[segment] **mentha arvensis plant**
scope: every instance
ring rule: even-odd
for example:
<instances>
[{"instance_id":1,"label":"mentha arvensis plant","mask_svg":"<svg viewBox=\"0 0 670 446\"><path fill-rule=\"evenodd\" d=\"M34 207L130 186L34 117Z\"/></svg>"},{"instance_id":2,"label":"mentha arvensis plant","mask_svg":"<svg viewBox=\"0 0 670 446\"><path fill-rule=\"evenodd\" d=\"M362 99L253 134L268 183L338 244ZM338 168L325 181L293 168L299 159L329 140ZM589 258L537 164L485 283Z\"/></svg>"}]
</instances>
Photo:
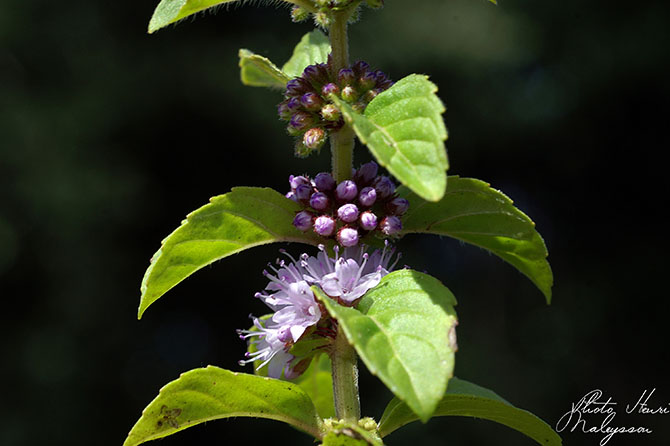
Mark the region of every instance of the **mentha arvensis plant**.
<instances>
[{"instance_id":1,"label":"mentha arvensis plant","mask_svg":"<svg viewBox=\"0 0 670 446\"><path fill-rule=\"evenodd\" d=\"M545 422L479 386L453 377L458 325L453 294L438 280L399 262L402 236L412 232L452 237L490 251L508 262L532 280L550 302L553 279L544 242L531 221L507 197L480 180L447 175L446 130L442 116L445 109L434 84L424 75L412 74L396 80L364 61L349 61L347 29L362 7L381 9L384 0L285 0L293 22L312 20L317 29L301 38L290 60L281 68L249 50L240 50L241 79L245 85L274 88L281 91L276 104L278 117L287 124L286 152L301 157L319 154L329 142L333 171L289 175L286 190L279 192L268 188L238 187L188 215L187 220L164 240L142 280L139 316L166 292L205 265L262 244L288 241L305 245L299 257L284 252L263 271L268 285L254 295L268 307L268 314L256 316L238 334L248 351L238 364L249 373L210 367L191 370L164 386L129 433L124 446L133 446L169 435L205 421L236 416L267 418L287 423L327 446L382 445L387 435L413 421L448 415L473 416L504 424L547 446L562 444L560 438ZM378 421L359 413L358 359L395 394ZM161 0L148 27L151 32L203 10L236 0ZM376 161L353 167L355 139L368 148Z\"/></svg>"}]
</instances>

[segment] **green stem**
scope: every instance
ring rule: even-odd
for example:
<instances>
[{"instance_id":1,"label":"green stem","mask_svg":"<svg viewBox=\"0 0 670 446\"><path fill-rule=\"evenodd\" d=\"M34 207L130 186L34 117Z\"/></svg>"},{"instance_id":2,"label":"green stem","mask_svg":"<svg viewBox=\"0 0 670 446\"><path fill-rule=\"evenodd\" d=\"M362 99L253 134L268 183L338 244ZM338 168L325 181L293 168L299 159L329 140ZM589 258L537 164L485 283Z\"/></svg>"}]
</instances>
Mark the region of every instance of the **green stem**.
<instances>
[{"instance_id":1,"label":"green stem","mask_svg":"<svg viewBox=\"0 0 670 446\"><path fill-rule=\"evenodd\" d=\"M331 356L333 385L335 408L337 418L349 421L358 421L360 418L360 405L358 383L357 357L353 348L349 343L341 328L339 328Z\"/></svg>"},{"instance_id":2,"label":"green stem","mask_svg":"<svg viewBox=\"0 0 670 446\"><path fill-rule=\"evenodd\" d=\"M338 183L351 178L351 172L353 165L354 135L353 130L346 124L339 131L331 133L331 148L333 176ZM333 22L330 28L329 34L332 51L332 69L335 74L341 69L349 66L349 54L347 28L347 23L353 10L350 10L335 12Z\"/></svg>"}]
</instances>

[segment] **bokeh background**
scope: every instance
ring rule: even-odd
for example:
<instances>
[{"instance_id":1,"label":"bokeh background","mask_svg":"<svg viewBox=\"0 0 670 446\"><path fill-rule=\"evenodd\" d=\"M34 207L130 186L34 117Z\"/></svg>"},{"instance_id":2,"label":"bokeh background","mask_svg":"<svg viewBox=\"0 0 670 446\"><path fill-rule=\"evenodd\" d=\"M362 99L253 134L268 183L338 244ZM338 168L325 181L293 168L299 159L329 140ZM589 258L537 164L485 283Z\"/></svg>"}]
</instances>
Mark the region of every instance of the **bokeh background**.
<instances>
[{"instance_id":1,"label":"bokeh background","mask_svg":"<svg viewBox=\"0 0 670 446\"><path fill-rule=\"evenodd\" d=\"M310 24L291 24L286 8L246 6L203 15L150 36L144 32L157 0L84 1L4 0L0 4L0 322L0 446L119 444L160 387L186 370L210 364L236 370L245 348L233 330L249 325L248 313L262 314L265 308L251 296L266 285L261 271L277 254L278 245L253 249L208 267L175 288L136 321L140 282L152 253L186 214L236 185L269 186L285 191L289 173L315 173L329 168L328 152L304 161L291 157L292 143L275 114L277 93L240 85L236 51L244 46L283 64ZM429 73L446 105L451 173L484 179L507 194L534 220L547 243L555 276L554 302L550 307L527 279L494 256L451 240L416 236L403 240L404 262L441 278L459 299L458 376L493 389L518 406L533 411L552 425L587 391L598 388L620 403L619 412L645 389L658 388L652 402L666 406L670 401L668 332L666 183L669 3L663 0L638 2L501 0L498 8L482 0L389 1L383 12L364 11L363 20L351 28L352 53L398 79L412 72ZM489 422L442 417L423 427L415 424L388 437L388 444L531 445L533 441ZM272 421L237 419L207 423L161 441L160 445L214 444L310 444L310 438ZM609 444L668 445L670 416L621 416L615 424L649 426L652 435L615 437ZM374 378L362 372L363 413L379 417L391 394ZM601 437L565 433L565 445L597 445ZM370 159L362 148L356 162Z\"/></svg>"}]
</instances>

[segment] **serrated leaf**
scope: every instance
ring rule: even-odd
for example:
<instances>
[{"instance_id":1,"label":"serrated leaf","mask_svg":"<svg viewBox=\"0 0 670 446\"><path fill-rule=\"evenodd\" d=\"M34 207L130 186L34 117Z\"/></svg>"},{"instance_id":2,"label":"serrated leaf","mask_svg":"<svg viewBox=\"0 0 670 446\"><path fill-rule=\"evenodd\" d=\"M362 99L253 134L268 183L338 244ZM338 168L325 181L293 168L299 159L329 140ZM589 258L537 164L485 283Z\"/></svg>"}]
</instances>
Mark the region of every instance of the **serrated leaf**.
<instances>
[{"instance_id":1,"label":"serrated leaf","mask_svg":"<svg viewBox=\"0 0 670 446\"><path fill-rule=\"evenodd\" d=\"M373 99L367 107L362 115L356 112L345 102L337 98L333 98L349 124L353 126L357 136L369 149L378 162L402 183L427 201L438 201L443 196L446 188L448 163L444 142L448 136L442 117L445 107L436 95L437 88L426 76L414 74L402 79Z\"/></svg>"},{"instance_id":2,"label":"serrated leaf","mask_svg":"<svg viewBox=\"0 0 670 446\"><path fill-rule=\"evenodd\" d=\"M285 74L268 59L245 49L239 49L239 64L241 71L241 80L244 85L251 86L274 88L280 89L284 89L290 77Z\"/></svg>"},{"instance_id":3,"label":"serrated leaf","mask_svg":"<svg viewBox=\"0 0 670 446\"><path fill-rule=\"evenodd\" d=\"M157 30L191 15L210 8L227 3L231 3L239 0L162 0L157 6L149 23L148 32L152 33Z\"/></svg>"},{"instance_id":4,"label":"serrated leaf","mask_svg":"<svg viewBox=\"0 0 670 446\"><path fill-rule=\"evenodd\" d=\"M300 206L272 189L267 188L237 187L229 193L212 198L210 203L191 213L178 229L163 240L162 246L154 255L142 281L141 298L138 314L139 319L146 309L166 292L199 269L218 260L252 247L275 242L298 242L317 245L322 240L311 232L301 232L291 224L296 213L301 210Z\"/></svg>"},{"instance_id":5,"label":"serrated leaf","mask_svg":"<svg viewBox=\"0 0 670 446\"><path fill-rule=\"evenodd\" d=\"M553 275L547 259L548 253L544 242L531 219L513 205L512 201L500 191L490 188L488 184L480 180L450 176L447 190L443 198L437 203L426 202L405 188L400 187L397 193L410 201L409 211L403 216L403 225L402 234L415 233L428 233L449 236L488 250L511 264L529 278L544 294L548 303L551 303L551 290L553 283Z\"/></svg>"},{"instance_id":6,"label":"serrated leaf","mask_svg":"<svg viewBox=\"0 0 670 446\"><path fill-rule=\"evenodd\" d=\"M472 417L489 420L505 425L522 433L544 446L560 446L562 443L561 439L551 427L539 418L524 410L516 408L493 392L477 385L453 377L449 382L447 393L437 406L434 416L459 416ZM399 428L418 419L408 406L395 397L388 405L383 414L379 424L380 435L384 437Z\"/></svg>"},{"instance_id":7,"label":"serrated leaf","mask_svg":"<svg viewBox=\"0 0 670 446\"><path fill-rule=\"evenodd\" d=\"M176 380L169 383L161 389L159 394L146 408L124 442L124 446L135 446L150 440L161 438L203 422L218 419L241 416L271 419L287 423L317 438L322 437L322 423L310 398L299 386L283 381L234 372L211 366L185 372Z\"/></svg>"},{"instance_id":8,"label":"serrated leaf","mask_svg":"<svg viewBox=\"0 0 670 446\"><path fill-rule=\"evenodd\" d=\"M318 287L313 287L314 292L323 303L330 314L337 319L349 340L369 370L378 377L397 397L406 402L423 421L428 421L445 391L448 379L452 376L454 364L454 347L450 342L450 333L457 323L454 308L456 302L452 293L434 277L407 269L394 272L384 277L378 286L370 290L365 294L356 308L342 306L328 297Z\"/></svg>"},{"instance_id":9,"label":"serrated leaf","mask_svg":"<svg viewBox=\"0 0 670 446\"><path fill-rule=\"evenodd\" d=\"M326 63L331 50L329 39L324 33L319 30L315 30L304 35L294 50L292 56L282 68L283 72L290 77L299 77L307 66L320 63Z\"/></svg>"},{"instance_id":10,"label":"serrated leaf","mask_svg":"<svg viewBox=\"0 0 670 446\"><path fill-rule=\"evenodd\" d=\"M314 404L320 417L323 418L330 418L335 417L331 364L329 357L325 354L321 354L312 360L312 362L308 369L299 377L295 381L310 397Z\"/></svg>"}]
</instances>

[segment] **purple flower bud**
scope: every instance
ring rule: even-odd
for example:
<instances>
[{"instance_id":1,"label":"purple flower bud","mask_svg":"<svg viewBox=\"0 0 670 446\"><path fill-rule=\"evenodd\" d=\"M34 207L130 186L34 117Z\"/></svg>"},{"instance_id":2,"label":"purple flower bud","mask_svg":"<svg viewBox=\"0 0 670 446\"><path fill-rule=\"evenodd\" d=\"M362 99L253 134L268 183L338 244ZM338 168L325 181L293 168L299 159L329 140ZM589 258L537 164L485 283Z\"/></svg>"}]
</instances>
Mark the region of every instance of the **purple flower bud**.
<instances>
[{"instance_id":1,"label":"purple flower bud","mask_svg":"<svg viewBox=\"0 0 670 446\"><path fill-rule=\"evenodd\" d=\"M321 91L323 96L327 98L330 94L334 94L338 95L340 91L340 88L334 83L327 83L327 84L323 86Z\"/></svg>"},{"instance_id":2,"label":"purple flower bud","mask_svg":"<svg viewBox=\"0 0 670 446\"><path fill-rule=\"evenodd\" d=\"M407 199L401 198L395 198L388 203L387 202L386 208L387 212L392 215L401 216L405 214L409 208L409 203Z\"/></svg>"},{"instance_id":3,"label":"purple flower bud","mask_svg":"<svg viewBox=\"0 0 670 446\"><path fill-rule=\"evenodd\" d=\"M305 68L302 74L302 77L316 87L319 87L327 82L328 82L328 72L325 64L317 64L315 65L311 65Z\"/></svg>"},{"instance_id":4,"label":"purple flower bud","mask_svg":"<svg viewBox=\"0 0 670 446\"><path fill-rule=\"evenodd\" d=\"M349 203L340 207L337 212L340 219L346 223L351 223L357 220L359 215L359 211L356 205Z\"/></svg>"},{"instance_id":5,"label":"purple flower bud","mask_svg":"<svg viewBox=\"0 0 670 446\"><path fill-rule=\"evenodd\" d=\"M293 191L289 191L285 196L287 198L293 201L298 202L298 200L294 192Z\"/></svg>"},{"instance_id":6,"label":"purple flower bud","mask_svg":"<svg viewBox=\"0 0 670 446\"><path fill-rule=\"evenodd\" d=\"M306 211L300 211L295 217L293 221L293 225L300 231L305 231L309 230L312 226L313 215Z\"/></svg>"},{"instance_id":7,"label":"purple flower bud","mask_svg":"<svg viewBox=\"0 0 670 446\"><path fill-rule=\"evenodd\" d=\"M341 96L344 101L351 103L357 100L359 96L358 91L357 93L356 89L351 86L346 86L342 89Z\"/></svg>"},{"instance_id":8,"label":"purple flower bud","mask_svg":"<svg viewBox=\"0 0 670 446\"><path fill-rule=\"evenodd\" d=\"M290 175L289 178L289 183L292 190L295 190L298 186L303 185L309 185L311 184L308 178L302 175L298 176Z\"/></svg>"},{"instance_id":9,"label":"purple flower bud","mask_svg":"<svg viewBox=\"0 0 670 446\"><path fill-rule=\"evenodd\" d=\"M289 110L293 112L298 111L298 110L301 106L300 100L296 97L294 97L287 100L287 106Z\"/></svg>"},{"instance_id":10,"label":"purple flower bud","mask_svg":"<svg viewBox=\"0 0 670 446\"><path fill-rule=\"evenodd\" d=\"M364 72L368 71L370 67L369 64L364 61L360 60L356 61L352 67L352 71L358 76L356 77L360 77L362 76Z\"/></svg>"},{"instance_id":11,"label":"purple flower bud","mask_svg":"<svg viewBox=\"0 0 670 446\"><path fill-rule=\"evenodd\" d=\"M360 185L368 185L374 180L377 175L378 171L378 165L373 161L360 165L360 167L354 174L353 178L356 183Z\"/></svg>"},{"instance_id":12,"label":"purple flower bud","mask_svg":"<svg viewBox=\"0 0 670 446\"><path fill-rule=\"evenodd\" d=\"M380 176L374 181L373 186L376 189L378 198L383 199L387 199L395 193L395 186L393 182L389 178L385 176Z\"/></svg>"},{"instance_id":13,"label":"purple flower bud","mask_svg":"<svg viewBox=\"0 0 670 446\"><path fill-rule=\"evenodd\" d=\"M371 187L366 187L361 190L358 200L360 204L365 207L371 207L375 202L377 197L377 193L375 189Z\"/></svg>"},{"instance_id":14,"label":"purple flower bud","mask_svg":"<svg viewBox=\"0 0 670 446\"><path fill-rule=\"evenodd\" d=\"M333 104L326 104L321 110L321 115L325 120L330 121L337 121L341 118L341 113L339 109Z\"/></svg>"},{"instance_id":15,"label":"purple flower bud","mask_svg":"<svg viewBox=\"0 0 670 446\"><path fill-rule=\"evenodd\" d=\"M338 73L338 83L342 86L350 86L355 82L356 78L354 73L352 69L346 68L342 68Z\"/></svg>"},{"instance_id":16,"label":"purple flower bud","mask_svg":"<svg viewBox=\"0 0 670 446\"><path fill-rule=\"evenodd\" d=\"M339 230L337 235L337 239L340 244L345 247L349 247L356 246L359 240L359 235L357 230L349 227L345 227Z\"/></svg>"},{"instance_id":17,"label":"purple flower bud","mask_svg":"<svg viewBox=\"0 0 670 446\"><path fill-rule=\"evenodd\" d=\"M309 200L312 193L312 189L311 185L304 185L300 184L294 191L297 199L302 202L306 202Z\"/></svg>"},{"instance_id":18,"label":"purple flower bud","mask_svg":"<svg viewBox=\"0 0 670 446\"><path fill-rule=\"evenodd\" d=\"M376 73L367 71L361 76L359 80L360 86L364 89L370 89L372 88L376 85L377 81Z\"/></svg>"},{"instance_id":19,"label":"purple flower bud","mask_svg":"<svg viewBox=\"0 0 670 446\"><path fill-rule=\"evenodd\" d=\"M372 89L374 90L369 90L363 95L362 100L367 103L369 103L374 99L376 98L380 91L377 89Z\"/></svg>"},{"instance_id":20,"label":"purple flower bud","mask_svg":"<svg viewBox=\"0 0 670 446\"><path fill-rule=\"evenodd\" d=\"M303 138L303 142L306 147L312 150L316 150L321 148L324 144L327 138L326 132L320 128L317 127L309 129L304 135Z\"/></svg>"},{"instance_id":21,"label":"purple flower bud","mask_svg":"<svg viewBox=\"0 0 670 446\"><path fill-rule=\"evenodd\" d=\"M361 227L365 230L370 231L375 229L377 225L378 220L376 215L370 211L366 211L361 214L359 219Z\"/></svg>"},{"instance_id":22,"label":"purple flower bud","mask_svg":"<svg viewBox=\"0 0 670 446\"><path fill-rule=\"evenodd\" d=\"M285 96L288 97L298 97L312 90L311 86L308 82L301 78L296 78L287 82Z\"/></svg>"},{"instance_id":23,"label":"purple flower bud","mask_svg":"<svg viewBox=\"0 0 670 446\"><path fill-rule=\"evenodd\" d=\"M317 94L312 92L308 92L303 95L300 100L301 104L309 111L316 111L322 108L323 102L321 98Z\"/></svg>"},{"instance_id":24,"label":"purple flower bud","mask_svg":"<svg viewBox=\"0 0 670 446\"><path fill-rule=\"evenodd\" d=\"M326 172L318 173L314 179L314 185L319 191L324 192L330 191L335 189L336 183L331 174Z\"/></svg>"},{"instance_id":25,"label":"purple flower bud","mask_svg":"<svg viewBox=\"0 0 670 446\"><path fill-rule=\"evenodd\" d=\"M394 216L387 216L380 222L380 229L385 235L390 236L396 234L402 230L402 225L401 221L398 217Z\"/></svg>"},{"instance_id":26,"label":"purple flower bud","mask_svg":"<svg viewBox=\"0 0 670 446\"><path fill-rule=\"evenodd\" d=\"M325 209L329 206L329 199L327 195L321 192L316 192L311 196L309 201L310 205L313 209L321 211Z\"/></svg>"},{"instance_id":27,"label":"purple flower bud","mask_svg":"<svg viewBox=\"0 0 670 446\"><path fill-rule=\"evenodd\" d=\"M318 235L326 237L330 236L334 233L336 226L336 221L332 217L325 215L317 217L314 223L314 230Z\"/></svg>"},{"instance_id":28,"label":"purple flower bud","mask_svg":"<svg viewBox=\"0 0 670 446\"><path fill-rule=\"evenodd\" d=\"M336 196L338 200L343 201L350 201L356 198L358 194L358 189L356 185L353 181L349 180L345 180L338 185L336 189Z\"/></svg>"},{"instance_id":29,"label":"purple flower bud","mask_svg":"<svg viewBox=\"0 0 670 446\"><path fill-rule=\"evenodd\" d=\"M288 120L290 119L293 112L289 107L288 104L289 100L285 100L280 103L277 108L279 117L283 120Z\"/></svg>"},{"instance_id":30,"label":"purple flower bud","mask_svg":"<svg viewBox=\"0 0 670 446\"><path fill-rule=\"evenodd\" d=\"M302 131L306 130L314 124L314 119L312 115L308 113L298 111L292 116L290 120L289 127L293 129L298 131Z\"/></svg>"}]
</instances>

